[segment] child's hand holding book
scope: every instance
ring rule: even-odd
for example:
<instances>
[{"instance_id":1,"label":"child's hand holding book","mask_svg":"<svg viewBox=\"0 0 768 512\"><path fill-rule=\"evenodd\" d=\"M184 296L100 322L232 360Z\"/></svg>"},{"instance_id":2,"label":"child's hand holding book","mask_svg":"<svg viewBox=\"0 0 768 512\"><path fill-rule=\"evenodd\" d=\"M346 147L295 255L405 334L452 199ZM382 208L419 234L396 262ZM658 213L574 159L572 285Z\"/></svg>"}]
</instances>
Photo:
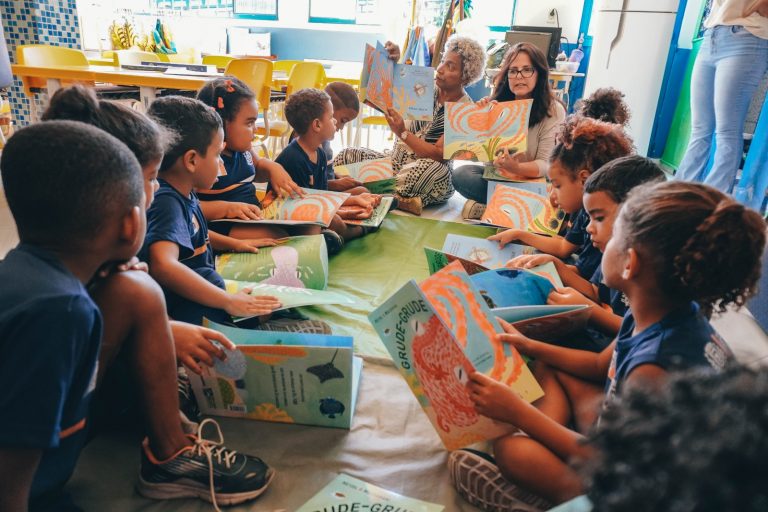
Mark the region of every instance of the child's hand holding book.
<instances>
[{"instance_id":1,"label":"child's hand holding book","mask_svg":"<svg viewBox=\"0 0 768 512\"><path fill-rule=\"evenodd\" d=\"M209 367L213 366L213 358L226 359L225 353L221 346L229 350L235 350L235 346L224 334L211 329L183 322L170 321L177 359L187 368L197 374L202 374L202 369L199 363L203 363ZM220 345L214 344L216 342Z\"/></svg>"},{"instance_id":2,"label":"child's hand holding book","mask_svg":"<svg viewBox=\"0 0 768 512\"><path fill-rule=\"evenodd\" d=\"M229 314L236 317L246 317L261 316L270 314L281 306L280 302L276 297L268 296L250 296L252 289L245 288L234 294L228 295L228 299L223 308Z\"/></svg>"},{"instance_id":3,"label":"child's hand holding book","mask_svg":"<svg viewBox=\"0 0 768 512\"><path fill-rule=\"evenodd\" d=\"M510 387L482 373L476 371L469 374L469 380L467 386L472 401L477 412L482 415L495 420L516 425L516 420L525 414L527 409L534 407L524 400Z\"/></svg>"}]
</instances>

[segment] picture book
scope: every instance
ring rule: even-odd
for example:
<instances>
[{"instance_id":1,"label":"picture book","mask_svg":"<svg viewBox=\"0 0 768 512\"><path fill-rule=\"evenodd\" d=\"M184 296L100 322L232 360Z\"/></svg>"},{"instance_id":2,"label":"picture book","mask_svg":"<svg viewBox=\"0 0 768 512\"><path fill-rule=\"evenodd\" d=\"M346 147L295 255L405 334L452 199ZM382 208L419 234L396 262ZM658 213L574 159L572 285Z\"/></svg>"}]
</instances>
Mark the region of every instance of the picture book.
<instances>
[{"instance_id":1,"label":"picture book","mask_svg":"<svg viewBox=\"0 0 768 512\"><path fill-rule=\"evenodd\" d=\"M529 306L516 306L492 309L494 315L503 319L512 324L523 334L533 339L544 341L555 341L571 333L585 328L591 313L590 307L585 305L568 305L562 306L540 305L533 305Z\"/></svg>"},{"instance_id":2,"label":"picture book","mask_svg":"<svg viewBox=\"0 0 768 512\"><path fill-rule=\"evenodd\" d=\"M491 104L482 107L473 102L445 102L444 159L449 160L469 160L483 162L490 162L503 150L508 150L510 154L525 152L527 145L528 121L533 100L518 100Z\"/></svg>"},{"instance_id":3,"label":"picture book","mask_svg":"<svg viewBox=\"0 0 768 512\"><path fill-rule=\"evenodd\" d=\"M506 268L493 270L471 276L470 279L483 298L486 304L492 309L502 307L540 305L546 304L548 295L555 288L549 279L526 270Z\"/></svg>"},{"instance_id":4,"label":"picture book","mask_svg":"<svg viewBox=\"0 0 768 512\"><path fill-rule=\"evenodd\" d=\"M522 229L551 236L557 234L566 216L563 211L552 206L549 199L546 184L538 182L516 183L503 184L496 182L489 182L487 206L480 222L500 227Z\"/></svg>"},{"instance_id":5,"label":"picture book","mask_svg":"<svg viewBox=\"0 0 768 512\"><path fill-rule=\"evenodd\" d=\"M537 250L528 246L517 244L508 244L500 250L498 242L481 238L450 234L446 238L442 249L445 253L453 255L476 263L490 269L501 268L505 266L507 262L514 258L522 255L535 254Z\"/></svg>"},{"instance_id":6,"label":"picture book","mask_svg":"<svg viewBox=\"0 0 768 512\"><path fill-rule=\"evenodd\" d=\"M307 224L327 227L340 207L351 194L339 192L318 190L304 188L305 196L300 198L286 198L278 197L272 192L268 192L262 203L263 220L219 219L210 222L231 222L251 224L303 225Z\"/></svg>"},{"instance_id":7,"label":"picture book","mask_svg":"<svg viewBox=\"0 0 768 512\"><path fill-rule=\"evenodd\" d=\"M381 198L381 202L373 211L372 215L368 219L360 220L344 220L345 224L373 227L377 227L381 225L390 209L393 201L393 196L386 196Z\"/></svg>"},{"instance_id":8,"label":"picture book","mask_svg":"<svg viewBox=\"0 0 768 512\"><path fill-rule=\"evenodd\" d=\"M403 496L368 483L345 474L339 474L338 476L295 512L377 512L441 512L445 510L443 506Z\"/></svg>"},{"instance_id":9,"label":"picture book","mask_svg":"<svg viewBox=\"0 0 768 512\"><path fill-rule=\"evenodd\" d=\"M207 414L286 423L293 423L350 429L354 411L362 365L362 360L353 356L353 339L349 337L250 330L226 326L206 321L206 326L224 334L238 347L234 350L225 349L226 360L215 359L213 368L204 367L203 375L190 374L190 381L201 412Z\"/></svg>"},{"instance_id":10,"label":"picture book","mask_svg":"<svg viewBox=\"0 0 768 512\"><path fill-rule=\"evenodd\" d=\"M274 296L280 301L281 306L278 310L287 309L296 307L313 305L346 304L350 305L357 303L354 298L344 293L330 290L319 290L308 288L300 288L252 282L225 280L226 290L230 293L235 293L245 288L251 289L250 295L261 296ZM236 322L244 320L251 317L237 318Z\"/></svg>"},{"instance_id":11,"label":"picture book","mask_svg":"<svg viewBox=\"0 0 768 512\"><path fill-rule=\"evenodd\" d=\"M511 431L511 425L499 423L478 414L470 398L466 384L469 372L480 371L509 385L528 401L537 400L543 393L522 358L512 346L496 342L495 334L501 330L490 312L485 306L458 262L454 262L429 278L419 286L413 281L409 282L368 316L370 320L437 432L447 449L453 450L484 440L493 439Z\"/></svg>"},{"instance_id":12,"label":"picture book","mask_svg":"<svg viewBox=\"0 0 768 512\"><path fill-rule=\"evenodd\" d=\"M465 259L434 249L427 247L424 248L430 275L435 273L455 261L459 262L467 273L471 275L489 270L488 268L480 265L472 261Z\"/></svg>"},{"instance_id":13,"label":"picture book","mask_svg":"<svg viewBox=\"0 0 768 512\"><path fill-rule=\"evenodd\" d=\"M328 275L328 259L325 238L321 235L291 237L279 240L277 246L260 248L258 253L223 253L216 257L216 270L225 279L291 287L323 290L327 287Z\"/></svg>"},{"instance_id":14,"label":"picture book","mask_svg":"<svg viewBox=\"0 0 768 512\"><path fill-rule=\"evenodd\" d=\"M390 157L377 159L367 160L362 162L343 165L334 166L334 172L337 176L349 176L361 182L371 193L380 194L385 194L394 193L395 189L395 174Z\"/></svg>"},{"instance_id":15,"label":"picture book","mask_svg":"<svg viewBox=\"0 0 768 512\"><path fill-rule=\"evenodd\" d=\"M515 182L525 183L530 182L539 182L546 183L546 180L543 178L527 179L519 175L509 172L501 167L494 166L491 162L486 162L483 167L483 179L494 181Z\"/></svg>"},{"instance_id":16,"label":"picture book","mask_svg":"<svg viewBox=\"0 0 768 512\"><path fill-rule=\"evenodd\" d=\"M382 112L392 108L401 114L404 119L417 120L431 120L433 116L434 90L434 69L427 66L416 66L404 64L395 64L389 57L382 44L378 42L376 48L372 50L367 45L365 55L363 77L361 81L365 88L364 101L373 108Z\"/></svg>"}]
</instances>

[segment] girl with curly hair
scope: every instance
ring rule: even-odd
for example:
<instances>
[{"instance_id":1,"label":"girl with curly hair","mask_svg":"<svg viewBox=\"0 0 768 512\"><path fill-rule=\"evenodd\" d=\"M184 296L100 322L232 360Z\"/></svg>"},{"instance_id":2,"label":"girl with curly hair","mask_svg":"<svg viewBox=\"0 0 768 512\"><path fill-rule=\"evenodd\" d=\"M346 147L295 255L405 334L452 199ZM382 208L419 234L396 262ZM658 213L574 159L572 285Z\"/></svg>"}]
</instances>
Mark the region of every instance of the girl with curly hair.
<instances>
[{"instance_id":1,"label":"girl with curly hair","mask_svg":"<svg viewBox=\"0 0 768 512\"><path fill-rule=\"evenodd\" d=\"M582 435L598 419L600 398L609 405L624 387L657 386L667 380L668 372L695 367L724 368L732 359L732 353L706 319L705 311L724 311L729 305L742 306L754 292L760 275L762 256L766 239L766 225L762 217L712 187L679 182L668 182L635 188L621 209L605 251L602 267L606 285L625 294L631 305L614 342L600 354L564 348L525 337L506 322L501 322L507 334L499 335L500 341L514 345L521 353L536 360L534 371L546 395L532 406L505 385L477 372L470 374L468 387L478 413L517 426L521 432L497 439L494 444L495 462L489 455L463 450L452 453L449 464L455 485L468 500L489 510L508 510L519 501L528 501L518 510L535 510L584 494L583 484L571 464L592 460L595 454Z\"/></svg>"},{"instance_id":2,"label":"girl with curly hair","mask_svg":"<svg viewBox=\"0 0 768 512\"><path fill-rule=\"evenodd\" d=\"M444 102L472 102L464 88L480 80L484 69L485 55L483 47L472 38L454 35L446 43L441 63L436 69L435 80L435 96L432 121L405 121L399 113L392 109L385 113L386 120L393 132L398 138L390 155L396 174L396 195L399 209L420 215L423 207L447 201L454 193L451 177L451 162L443 159L444 115ZM336 156L332 165L337 166L385 157L385 154L365 148L346 148ZM389 42L387 46L392 58L397 60L400 52L395 45Z\"/></svg>"},{"instance_id":3,"label":"girl with curly hair","mask_svg":"<svg viewBox=\"0 0 768 512\"><path fill-rule=\"evenodd\" d=\"M599 264L601 256L599 251L593 246L586 230L590 218L584 210L582 201L584 184L590 175L605 164L615 159L633 153L632 142L621 126L578 116L571 116L562 127L559 141L553 149L549 168L547 172L552 185L555 200L559 207L572 216L573 222L564 237L550 237L536 234L520 229L510 229L489 237L490 240L498 241L501 247L514 241L529 245L545 253L564 259L574 254L578 255L576 269L580 275L586 279L590 278Z\"/></svg>"},{"instance_id":4,"label":"girl with curly hair","mask_svg":"<svg viewBox=\"0 0 768 512\"><path fill-rule=\"evenodd\" d=\"M575 106L575 114L610 123L618 124L627 127L631 116L628 106L624 100L626 94L614 88L608 87L595 90L589 97L578 101Z\"/></svg>"}]
</instances>

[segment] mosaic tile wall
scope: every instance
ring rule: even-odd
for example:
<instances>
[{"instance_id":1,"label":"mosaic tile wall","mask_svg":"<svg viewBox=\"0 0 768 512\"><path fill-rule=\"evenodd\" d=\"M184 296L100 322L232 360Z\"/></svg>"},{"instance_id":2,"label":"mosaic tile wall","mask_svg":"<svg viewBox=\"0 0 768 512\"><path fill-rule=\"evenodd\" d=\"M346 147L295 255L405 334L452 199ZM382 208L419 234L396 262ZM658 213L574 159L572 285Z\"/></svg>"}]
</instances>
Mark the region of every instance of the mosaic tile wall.
<instances>
[{"instance_id":1,"label":"mosaic tile wall","mask_svg":"<svg viewBox=\"0 0 768 512\"><path fill-rule=\"evenodd\" d=\"M76 0L13 1L0 0L0 16L9 55L12 63L16 62L16 47L25 44L42 44L81 48L81 39L76 4ZM14 119L18 127L29 124L31 120L30 99L24 94L21 81L16 78L9 92ZM35 98L38 112L42 112L42 108L47 102L46 94L42 93Z\"/></svg>"}]
</instances>

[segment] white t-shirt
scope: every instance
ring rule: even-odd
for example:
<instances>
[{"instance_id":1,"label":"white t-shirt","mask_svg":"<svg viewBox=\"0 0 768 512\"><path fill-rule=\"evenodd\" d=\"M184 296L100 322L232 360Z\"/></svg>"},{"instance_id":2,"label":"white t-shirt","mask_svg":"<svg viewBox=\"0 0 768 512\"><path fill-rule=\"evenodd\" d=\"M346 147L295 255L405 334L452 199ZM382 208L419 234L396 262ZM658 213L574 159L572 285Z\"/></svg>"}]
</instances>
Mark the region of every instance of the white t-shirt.
<instances>
[{"instance_id":1,"label":"white t-shirt","mask_svg":"<svg viewBox=\"0 0 768 512\"><path fill-rule=\"evenodd\" d=\"M747 17L743 16L744 11L756 0L712 0L711 11L704 25L707 29L719 25L728 26L741 25L748 31L754 35L763 39L768 39L768 18L758 15L760 14L754 13Z\"/></svg>"}]
</instances>

